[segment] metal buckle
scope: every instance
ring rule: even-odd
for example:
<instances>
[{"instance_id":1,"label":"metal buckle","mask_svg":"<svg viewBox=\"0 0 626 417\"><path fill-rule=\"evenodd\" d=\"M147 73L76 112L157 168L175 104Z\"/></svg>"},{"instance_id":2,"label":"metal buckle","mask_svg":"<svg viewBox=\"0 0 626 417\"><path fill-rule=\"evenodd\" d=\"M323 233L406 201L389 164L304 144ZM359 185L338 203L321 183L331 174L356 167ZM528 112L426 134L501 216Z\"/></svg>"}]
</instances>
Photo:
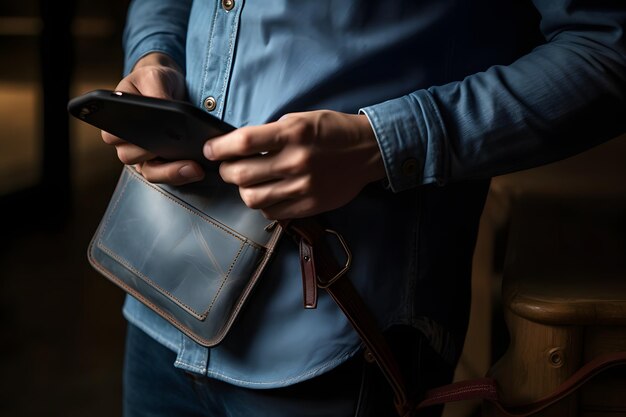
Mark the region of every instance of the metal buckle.
<instances>
[{"instance_id":1,"label":"metal buckle","mask_svg":"<svg viewBox=\"0 0 626 417\"><path fill-rule=\"evenodd\" d=\"M342 235L335 231L331 229L325 229L325 232L336 236L340 243L346 255L347 259L345 264L343 268L331 279L325 283L321 283L319 278L317 284L319 288L327 288L344 275L349 269L351 265L352 261L352 255L350 250Z\"/></svg>"}]
</instances>

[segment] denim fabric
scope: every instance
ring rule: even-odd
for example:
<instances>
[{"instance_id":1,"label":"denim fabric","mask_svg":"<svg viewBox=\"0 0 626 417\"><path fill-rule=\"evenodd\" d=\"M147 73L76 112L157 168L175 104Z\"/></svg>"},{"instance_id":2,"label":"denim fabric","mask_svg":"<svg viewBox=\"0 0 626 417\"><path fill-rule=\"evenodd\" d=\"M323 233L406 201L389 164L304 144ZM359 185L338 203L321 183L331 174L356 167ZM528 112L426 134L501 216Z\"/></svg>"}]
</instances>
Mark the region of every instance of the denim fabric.
<instances>
[{"instance_id":1,"label":"denim fabric","mask_svg":"<svg viewBox=\"0 0 626 417\"><path fill-rule=\"evenodd\" d=\"M123 417L190 417L194 416L267 417L352 417L396 417L391 390L375 365L366 363L361 357L355 357L328 373L288 387L263 390L241 387L172 367L171 362L176 355L133 325L129 325L127 331L123 397ZM452 375L452 367L437 359L437 354L423 345L424 338L416 334L410 336L403 332L404 346L411 346L414 360L406 363L414 375L426 376L430 379L418 387L422 390L449 381ZM424 416L440 415L441 407L434 407L424 412Z\"/></svg>"},{"instance_id":2,"label":"denim fabric","mask_svg":"<svg viewBox=\"0 0 626 417\"><path fill-rule=\"evenodd\" d=\"M624 27L626 8L621 1L553 0L506 2L498 0L297 0L234 0L234 8L227 12L220 1L134 0L131 5L124 37L127 73L141 56L156 50L169 54L185 69L189 100L198 107L211 95L218 103L211 113L238 127L274 121L287 112L324 109L367 114L375 133L386 167L387 183L370 185L348 205L325 215L327 222L342 233L353 250L354 265L348 275L372 309L382 328L402 323L421 330L439 354L452 364L458 358L467 326L472 250L490 177L566 157L625 131L626 76ZM333 302L322 293L317 311L302 310L300 274L295 248L286 241L230 334L220 346L209 350L193 343L139 303L128 298L124 316L175 352L177 367L241 386L260 388L282 387L320 375L352 357L360 346L358 338Z\"/></svg>"}]
</instances>

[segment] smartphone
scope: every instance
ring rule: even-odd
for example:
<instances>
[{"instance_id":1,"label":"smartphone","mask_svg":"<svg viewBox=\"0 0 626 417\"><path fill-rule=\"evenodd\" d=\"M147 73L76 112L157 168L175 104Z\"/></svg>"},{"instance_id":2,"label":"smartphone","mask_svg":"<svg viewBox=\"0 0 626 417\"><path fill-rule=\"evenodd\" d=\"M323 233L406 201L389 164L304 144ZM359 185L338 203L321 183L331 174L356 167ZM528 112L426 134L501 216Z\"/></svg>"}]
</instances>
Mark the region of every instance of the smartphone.
<instances>
[{"instance_id":1,"label":"smartphone","mask_svg":"<svg viewBox=\"0 0 626 417\"><path fill-rule=\"evenodd\" d=\"M186 102L160 99L111 90L94 90L72 99L68 102L68 110L70 114L85 122L150 151L165 160L194 160L206 167L216 168L218 164L207 160L203 155L203 145L208 139L233 131L234 127L194 106Z\"/></svg>"}]
</instances>

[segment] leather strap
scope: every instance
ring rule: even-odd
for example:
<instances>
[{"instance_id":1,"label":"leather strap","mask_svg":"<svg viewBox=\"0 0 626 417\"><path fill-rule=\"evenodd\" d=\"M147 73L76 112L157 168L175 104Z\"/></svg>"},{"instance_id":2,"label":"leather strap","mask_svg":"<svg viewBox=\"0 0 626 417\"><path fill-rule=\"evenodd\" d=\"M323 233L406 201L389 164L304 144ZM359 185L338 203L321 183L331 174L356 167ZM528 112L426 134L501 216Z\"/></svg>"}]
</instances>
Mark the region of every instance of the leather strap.
<instances>
[{"instance_id":1,"label":"leather strap","mask_svg":"<svg viewBox=\"0 0 626 417\"><path fill-rule=\"evenodd\" d=\"M512 406L503 405L499 400L496 381L490 378L483 378L459 382L434 389L427 392L423 401L418 404L416 410L438 404L463 400L480 399L493 403L504 415L512 417L524 417L532 415L552 405L571 394L592 378L606 370L614 367L626 365L626 352L612 352L597 357L580 368L550 394L536 401L530 403Z\"/></svg>"},{"instance_id":2,"label":"leather strap","mask_svg":"<svg viewBox=\"0 0 626 417\"><path fill-rule=\"evenodd\" d=\"M308 309L313 309L317 307L317 285L316 276L317 276L313 251L311 245L306 242L305 239L301 239L299 245L300 259L300 263L302 274L304 307Z\"/></svg>"},{"instance_id":3,"label":"leather strap","mask_svg":"<svg viewBox=\"0 0 626 417\"><path fill-rule=\"evenodd\" d=\"M407 395L406 386L398 365L385 339L369 309L350 281L346 279L333 280L342 269L336 260L325 240L327 232L319 223L310 218L291 220L285 230L299 239L300 248L305 247L306 251L300 251L309 254L315 261L315 268L302 268L303 275L316 271L317 275L314 279L320 287L324 288L343 312L361 339L367 350L375 360L394 392L394 401L401 416L409 415L412 406ZM312 277L303 277L303 282L310 282Z\"/></svg>"},{"instance_id":4,"label":"leather strap","mask_svg":"<svg viewBox=\"0 0 626 417\"><path fill-rule=\"evenodd\" d=\"M550 394L537 401L530 403L521 405L504 407L500 402L493 402L496 407L503 411L506 415L514 417L525 417L536 413L546 408L571 394L591 379L606 370L614 367L626 365L626 352L611 352L597 357L586 364L573 374Z\"/></svg>"},{"instance_id":5,"label":"leather strap","mask_svg":"<svg viewBox=\"0 0 626 417\"><path fill-rule=\"evenodd\" d=\"M493 403L504 415L512 417L525 417L537 413L571 394L596 375L610 368L626 365L626 352L614 352L599 356L582 367L572 375L552 393L534 402L522 405L508 406L502 404L499 399L496 381L491 378L482 378L454 383L427 391L421 402L415 404L409 396L399 367L383 334L380 330L373 315L350 281L346 279L335 279L342 270L325 240L327 232L317 221L311 218L280 222L287 231L299 240L305 299L305 306L315 306L317 293L312 293L311 282L317 282L317 286L324 288L343 312L360 337L366 348L366 352L378 365L393 391L395 405L399 415L403 417L411 417L417 410L427 407L450 402L481 399Z\"/></svg>"}]
</instances>

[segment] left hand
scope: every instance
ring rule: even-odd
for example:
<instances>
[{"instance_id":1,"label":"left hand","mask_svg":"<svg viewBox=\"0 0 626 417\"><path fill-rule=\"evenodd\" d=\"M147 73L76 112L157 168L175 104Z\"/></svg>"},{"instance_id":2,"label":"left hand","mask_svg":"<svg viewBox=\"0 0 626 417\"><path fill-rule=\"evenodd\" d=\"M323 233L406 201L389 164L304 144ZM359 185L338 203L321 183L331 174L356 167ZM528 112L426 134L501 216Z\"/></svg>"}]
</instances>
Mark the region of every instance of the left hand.
<instances>
[{"instance_id":1,"label":"left hand","mask_svg":"<svg viewBox=\"0 0 626 417\"><path fill-rule=\"evenodd\" d=\"M237 185L243 200L248 207L261 210L267 219L284 219L305 217L332 210L347 204L369 183L386 177L381 154L373 131L365 115L353 115L331 111L313 111L284 115L279 121L263 125L240 128L226 135L206 141L204 153L208 159L222 161L219 172L224 181Z\"/></svg>"}]
</instances>

